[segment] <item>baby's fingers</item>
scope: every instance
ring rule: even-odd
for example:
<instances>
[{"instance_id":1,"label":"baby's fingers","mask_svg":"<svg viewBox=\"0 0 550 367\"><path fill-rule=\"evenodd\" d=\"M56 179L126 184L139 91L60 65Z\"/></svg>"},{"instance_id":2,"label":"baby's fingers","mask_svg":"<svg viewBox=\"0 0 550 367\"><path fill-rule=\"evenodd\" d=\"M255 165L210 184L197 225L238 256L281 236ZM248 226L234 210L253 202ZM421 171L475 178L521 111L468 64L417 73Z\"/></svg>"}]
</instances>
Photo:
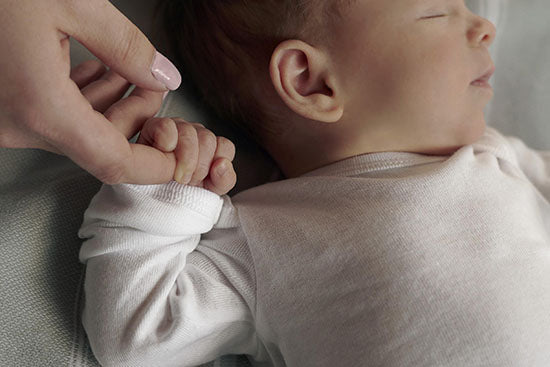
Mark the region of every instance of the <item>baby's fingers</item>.
<instances>
[{"instance_id":1,"label":"baby's fingers","mask_svg":"<svg viewBox=\"0 0 550 367\"><path fill-rule=\"evenodd\" d=\"M178 141L178 129L174 120L167 118L151 118L145 123L137 141L138 144L142 144L154 147L164 152L172 152L176 148Z\"/></svg>"},{"instance_id":2,"label":"baby's fingers","mask_svg":"<svg viewBox=\"0 0 550 367\"><path fill-rule=\"evenodd\" d=\"M199 147L199 154L196 168L189 183L192 186L199 186L208 175L216 152L217 139L214 133L197 123L190 124L196 129Z\"/></svg>"},{"instance_id":3,"label":"baby's fingers","mask_svg":"<svg viewBox=\"0 0 550 367\"><path fill-rule=\"evenodd\" d=\"M217 144L214 159L215 160L219 158L225 158L231 162L232 162L235 157L236 151L235 146L232 141L224 137L218 136L217 139Z\"/></svg>"},{"instance_id":4,"label":"baby's fingers","mask_svg":"<svg viewBox=\"0 0 550 367\"><path fill-rule=\"evenodd\" d=\"M237 178L232 163L236 153L234 144L228 139L224 137L217 137L217 145L215 154L210 167L209 174L203 182L203 186L204 188L220 195L224 195L230 191L235 186Z\"/></svg>"},{"instance_id":5,"label":"baby's fingers","mask_svg":"<svg viewBox=\"0 0 550 367\"><path fill-rule=\"evenodd\" d=\"M176 157L177 163L174 175L174 180L182 184L188 184L193 176L199 159L199 143L197 131L192 125L181 120L179 124L177 120L178 138L178 142L174 153Z\"/></svg>"},{"instance_id":6,"label":"baby's fingers","mask_svg":"<svg viewBox=\"0 0 550 367\"><path fill-rule=\"evenodd\" d=\"M236 174L233 167L231 161L225 158L221 158L214 160L211 166L209 176L204 180L203 185L204 188L215 193L219 195L225 195L235 186L236 182Z\"/></svg>"}]
</instances>

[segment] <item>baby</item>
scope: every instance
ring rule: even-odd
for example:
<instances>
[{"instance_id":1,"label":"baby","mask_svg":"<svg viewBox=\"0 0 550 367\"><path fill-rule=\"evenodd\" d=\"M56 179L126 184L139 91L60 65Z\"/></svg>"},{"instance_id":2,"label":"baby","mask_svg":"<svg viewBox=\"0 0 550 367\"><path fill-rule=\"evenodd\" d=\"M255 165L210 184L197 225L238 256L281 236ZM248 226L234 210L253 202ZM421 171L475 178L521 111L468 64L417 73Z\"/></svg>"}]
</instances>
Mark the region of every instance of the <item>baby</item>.
<instances>
[{"instance_id":1,"label":"baby","mask_svg":"<svg viewBox=\"0 0 550 367\"><path fill-rule=\"evenodd\" d=\"M234 183L231 144L205 133L204 128L174 119L165 127L178 161L173 182L157 186L104 185L86 212L80 236L87 239L80 252L80 260L87 264L83 321L95 355L104 366L195 366L227 354L245 354L255 366L549 366L550 362L550 153L532 151L516 138L506 137L485 125L483 109L493 94L488 80L495 70L487 48L496 36L493 24L469 11L462 0L283 0L243 1L165 0L160 8L175 51L200 92L219 114L241 125L273 158L287 178L244 191L231 198L224 194ZM221 175L214 172L225 165Z\"/></svg>"}]
</instances>

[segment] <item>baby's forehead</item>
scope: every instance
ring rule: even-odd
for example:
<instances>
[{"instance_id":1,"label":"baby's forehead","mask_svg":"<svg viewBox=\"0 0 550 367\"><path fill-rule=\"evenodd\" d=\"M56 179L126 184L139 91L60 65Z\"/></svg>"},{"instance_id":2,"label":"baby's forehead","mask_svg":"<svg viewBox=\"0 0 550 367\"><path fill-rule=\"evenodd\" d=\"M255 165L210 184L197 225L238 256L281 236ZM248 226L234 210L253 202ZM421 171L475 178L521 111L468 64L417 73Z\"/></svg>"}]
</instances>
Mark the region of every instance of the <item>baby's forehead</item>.
<instances>
[{"instance_id":1,"label":"baby's forehead","mask_svg":"<svg viewBox=\"0 0 550 367\"><path fill-rule=\"evenodd\" d=\"M415 14L423 10L434 8L435 9L441 9L444 7L462 5L466 4L464 0L335 0L340 2L342 13L350 17L364 17L373 21L378 17L391 15L397 17Z\"/></svg>"},{"instance_id":2,"label":"baby's forehead","mask_svg":"<svg viewBox=\"0 0 550 367\"><path fill-rule=\"evenodd\" d=\"M346 0L347 4L351 6L355 5L359 5L365 8L400 8L404 9L411 8L416 8L420 6L428 6L445 5L449 5L453 3L459 3L463 4L465 0Z\"/></svg>"},{"instance_id":3,"label":"baby's forehead","mask_svg":"<svg viewBox=\"0 0 550 367\"><path fill-rule=\"evenodd\" d=\"M412 8L416 6L421 2L429 3L436 1L446 1L444 0L335 0L341 2L340 7L352 13L356 11L377 13L377 12L390 10Z\"/></svg>"}]
</instances>

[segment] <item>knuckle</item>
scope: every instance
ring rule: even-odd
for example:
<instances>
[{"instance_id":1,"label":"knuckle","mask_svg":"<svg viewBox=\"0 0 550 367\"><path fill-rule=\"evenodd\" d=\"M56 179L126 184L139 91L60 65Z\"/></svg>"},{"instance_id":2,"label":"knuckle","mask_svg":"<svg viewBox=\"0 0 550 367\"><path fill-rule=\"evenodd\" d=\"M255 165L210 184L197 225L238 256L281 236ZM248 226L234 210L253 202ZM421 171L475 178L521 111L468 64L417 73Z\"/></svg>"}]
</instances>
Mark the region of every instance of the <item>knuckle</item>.
<instances>
[{"instance_id":1,"label":"knuckle","mask_svg":"<svg viewBox=\"0 0 550 367\"><path fill-rule=\"evenodd\" d=\"M192 142L192 143L196 142L197 138L197 134L195 129L190 125L186 123L180 123L177 125L178 129L178 136L180 140L187 142Z\"/></svg>"},{"instance_id":2,"label":"knuckle","mask_svg":"<svg viewBox=\"0 0 550 367\"><path fill-rule=\"evenodd\" d=\"M199 129L205 129L205 126L204 125L197 122L190 122L190 123L194 128Z\"/></svg>"},{"instance_id":3,"label":"knuckle","mask_svg":"<svg viewBox=\"0 0 550 367\"><path fill-rule=\"evenodd\" d=\"M236 149L234 143L230 140L224 137L217 137L217 143L219 151L224 153L228 155L228 159L232 161L234 158L236 153Z\"/></svg>"},{"instance_id":4,"label":"knuckle","mask_svg":"<svg viewBox=\"0 0 550 367\"><path fill-rule=\"evenodd\" d=\"M124 109L120 106L116 104L112 104L104 113L105 118L112 122L114 122L124 115Z\"/></svg>"},{"instance_id":5,"label":"knuckle","mask_svg":"<svg viewBox=\"0 0 550 367\"><path fill-rule=\"evenodd\" d=\"M189 122L180 117L172 117L171 119L175 121L178 124L193 124Z\"/></svg>"},{"instance_id":6,"label":"knuckle","mask_svg":"<svg viewBox=\"0 0 550 367\"><path fill-rule=\"evenodd\" d=\"M97 60L87 60L74 67L71 71L71 77L79 77L82 75L89 75L93 73L102 74L106 73L106 67L102 63Z\"/></svg>"},{"instance_id":7,"label":"knuckle","mask_svg":"<svg viewBox=\"0 0 550 367\"><path fill-rule=\"evenodd\" d=\"M209 130L203 128L199 130L198 134L201 145L205 145L213 150L215 149L217 142L217 140L215 134Z\"/></svg>"},{"instance_id":8,"label":"knuckle","mask_svg":"<svg viewBox=\"0 0 550 367\"><path fill-rule=\"evenodd\" d=\"M174 121L172 119L168 118L161 118L156 120L156 124L157 124L159 130L161 130L165 132L170 132L173 125L174 125Z\"/></svg>"},{"instance_id":9,"label":"knuckle","mask_svg":"<svg viewBox=\"0 0 550 367\"><path fill-rule=\"evenodd\" d=\"M193 181L198 182L203 180L208 176L209 170L209 166L203 162L198 162L198 163L193 176Z\"/></svg>"},{"instance_id":10,"label":"knuckle","mask_svg":"<svg viewBox=\"0 0 550 367\"><path fill-rule=\"evenodd\" d=\"M159 120L162 120L162 118L148 118L143 125L142 130L147 130L154 129L157 124L159 124Z\"/></svg>"},{"instance_id":11,"label":"knuckle","mask_svg":"<svg viewBox=\"0 0 550 367\"><path fill-rule=\"evenodd\" d=\"M124 167L121 163L115 162L101 168L95 175L99 180L108 185L114 185L122 183L124 175Z\"/></svg>"},{"instance_id":12,"label":"knuckle","mask_svg":"<svg viewBox=\"0 0 550 367\"><path fill-rule=\"evenodd\" d=\"M173 122L173 121L169 119L163 118L164 119L159 119L154 121L152 124L151 128L153 129L153 134L152 134L155 141L159 141L162 137L165 137L172 134L173 132L172 128Z\"/></svg>"},{"instance_id":13,"label":"knuckle","mask_svg":"<svg viewBox=\"0 0 550 367\"><path fill-rule=\"evenodd\" d=\"M210 170L210 162L206 161L198 160L197 165L195 172L195 177L201 180L203 180L209 174Z\"/></svg>"},{"instance_id":14,"label":"knuckle","mask_svg":"<svg viewBox=\"0 0 550 367\"><path fill-rule=\"evenodd\" d=\"M104 158L100 164L96 164L97 169L91 172L97 178L105 184L112 185L123 183L126 178L128 173L131 169L136 167L133 154L128 144L127 147L121 149L120 147L111 150L111 154L109 154L108 158ZM123 142L125 139L121 139Z\"/></svg>"},{"instance_id":15,"label":"knuckle","mask_svg":"<svg viewBox=\"0 0 550 367\"><path fill-rule=\"evenodd\" d=\"M107 69L105 65L100 61L95 59L89 59L79 64L78 67L81 67L90 70L94 70L99 69L103 71L107 71Z\"/></svg>"},{"instance_id":16,"label":"knuckle","mask_svg":"<svg viewBox=\"0 0 550 367\"><path fill-rule=\"evenodd\" d=\"M173 122L173 120L169 118L163 117L159 118L154 118L147 120L146 124L149 128L160 129L158 130L168 129L169 127Z\"/></svg>"},{"instance_id":17,"label":"knuckle","mask_svg":"<svg viewBox=\"0 0 550 367\"><path fill-rule=\"evenodd\" d=\"M108 72L106 67L103 63L98 60L92 59L83 62L76 67L88 73L93 72L104 73Z\"/></svg>"},{"instance_id":18,"label":"knuckle","mask_svg":"<svg viewBox=\"0 0 550 367\"><path fill-rule=\"evenodd\" d=\"M159 98L160 93L158 92L146 90L139 88L141 89L135 90L135 89L129 97L135 98L140 101L140 105L143 109L143 113L149 116L153 116L157 114L162 104L162 100L163 99ZM121 77L125 87L130 84L127 81Z\"/></svg>"},{"instance_id":19,"label":"knuckle","mask_svg":"<svg viewBox=\"0 0 550 367\"><path fill-rule=\"evenodd\" d=\"M116 49L115 59L120 60L121 64L128 64L135 59L137 51L141 49L137 46L139 46L140 40L140 32L137 27L131 26L126 29L125 37L120 41L119 45Z\"/></svg>"},{"instance_id":20,"label":"knuckle","mask_svg":"<svg viewBox=\"0 0 550 367\"><path fill-rule=\"evenodd\" d=\"M153 116L157 113L160 106L150 98L150 96L145 93L136 93L135 90L130 95L126 97L127 103L131 103L137 109L135 110L140 116L144 116L148 118ZM128 85L127 81L121 78L120 80L114 83L115 84L122 83L121 88L125 89Z\"/></svg>"},{"instance_id":21,"label":"knuckle","mask_svg":"<svg viewBox=\"0 0 550 367\"><path fill-rule=\"evenodd\" d=\"M129 84L125 79L115 72L111 70L102 75L101 78L101 82L104 84L104 88L107 90L118 89L116 90L121 89Z\"/></svg>"},{"instance_id":22,"label":"knuckle","mask_svg":"<svg viewBox=\"0 0 550 367\"><path fill-rule=\"evenodd\" d=\"M229 170L231 171L215 180L209 180L205 183L209 184L206 187L207 189L216 193L220 195L224 195L228 193L236 184L237 180L236 175L233 170Z\"/></svg>"}]
</instances>

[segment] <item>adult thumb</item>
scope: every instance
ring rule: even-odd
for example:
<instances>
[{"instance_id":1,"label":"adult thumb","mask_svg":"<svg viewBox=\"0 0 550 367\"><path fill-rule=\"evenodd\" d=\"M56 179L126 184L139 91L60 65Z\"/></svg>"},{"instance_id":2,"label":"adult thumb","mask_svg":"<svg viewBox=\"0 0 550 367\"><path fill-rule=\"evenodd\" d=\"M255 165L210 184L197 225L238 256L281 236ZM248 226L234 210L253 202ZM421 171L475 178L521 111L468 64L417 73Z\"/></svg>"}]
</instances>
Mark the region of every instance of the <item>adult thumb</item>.
<instances>
[{"instance_id":1,"label":"adult thumb","mask_svg":"<svg viewBox=\"0 0 550 367\"><path fill-rule=\"evenodd\" d=\"M158 91L173 90L177 89L181 83L181 76L176 67L164 56L158 52L144 34L112 4L106 0L96 0L92 1L72 1L70 14L66 17L60 30L76 39L104 63L127 80L141 88Z\"/></svg>"}]
</instances>

